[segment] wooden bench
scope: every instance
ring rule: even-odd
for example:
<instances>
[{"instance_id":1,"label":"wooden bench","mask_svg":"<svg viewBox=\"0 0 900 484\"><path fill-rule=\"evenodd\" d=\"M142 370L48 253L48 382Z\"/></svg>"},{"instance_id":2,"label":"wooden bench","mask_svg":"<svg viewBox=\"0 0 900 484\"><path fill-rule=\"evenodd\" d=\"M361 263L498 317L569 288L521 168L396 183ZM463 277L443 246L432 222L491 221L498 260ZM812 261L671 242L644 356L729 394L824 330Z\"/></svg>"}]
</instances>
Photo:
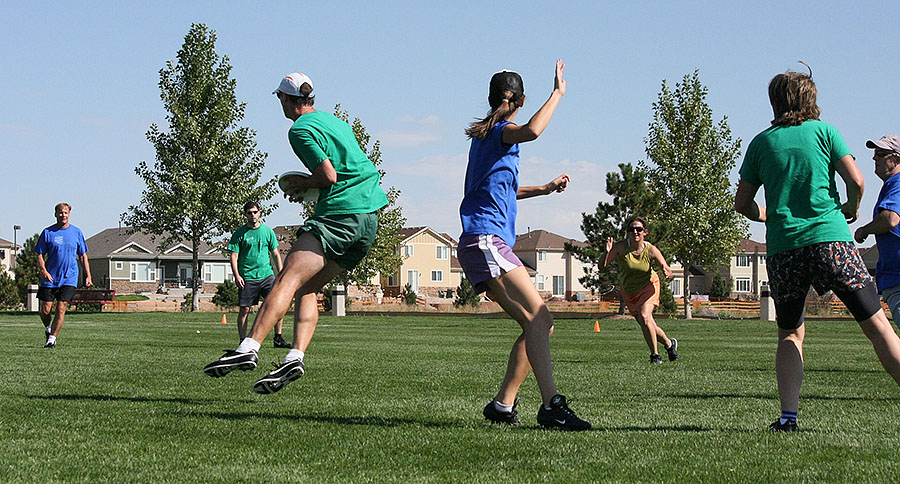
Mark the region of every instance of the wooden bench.
<instances>
[{"instance_id":1,"label":"wooden bench","mask_svg":"<svg viewBox=\"0 0 900 484\"><path fill-rule=\"evenodd\" d=\"M77 288L72 300L68 303L71 305L86 304L102 304L108 302L112 302L114 299L116 291L114 290L87 288Z\"/></svg>"}]
</instances>

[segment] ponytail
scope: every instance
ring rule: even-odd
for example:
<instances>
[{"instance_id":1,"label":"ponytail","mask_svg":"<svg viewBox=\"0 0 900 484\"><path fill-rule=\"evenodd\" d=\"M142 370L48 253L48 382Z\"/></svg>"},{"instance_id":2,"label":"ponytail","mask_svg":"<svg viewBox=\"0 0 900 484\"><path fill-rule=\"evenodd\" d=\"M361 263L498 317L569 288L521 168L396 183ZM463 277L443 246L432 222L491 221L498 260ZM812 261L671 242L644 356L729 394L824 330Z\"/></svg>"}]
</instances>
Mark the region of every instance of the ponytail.
<instances>
[{"instance_id":1,"label":"ponytail","mask_svg":"<svg viewBox=\"0 0 900 484\"><path fill-rule=\"evenodd\" d=\"M506 91L509 95L498 102L496 107L493 107L486 117L478 121L473 121L465 131L465 134L470 138L478 138L485 139L494 125L507 117L519 107L518 101L510 98L514 97L513 93Z\"/></svg>"}]
</instances>

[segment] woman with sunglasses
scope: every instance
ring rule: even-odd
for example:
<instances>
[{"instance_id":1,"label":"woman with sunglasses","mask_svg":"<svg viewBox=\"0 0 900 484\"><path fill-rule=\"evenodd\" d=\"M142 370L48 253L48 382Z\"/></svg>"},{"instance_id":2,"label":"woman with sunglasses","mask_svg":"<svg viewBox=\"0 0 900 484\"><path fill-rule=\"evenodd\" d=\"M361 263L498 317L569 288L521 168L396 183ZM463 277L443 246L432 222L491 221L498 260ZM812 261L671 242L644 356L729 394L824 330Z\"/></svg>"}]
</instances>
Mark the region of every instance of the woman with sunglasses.
<instances>
[{"instance_id":1,"label":"woman with sunglasses","mask_svg":"<svg viewBox=\"0 0 900 484\"><path fill-rule=\"evenodd\" d=\"M661 364L662 360L658 352L658 341L662 339L670 361L677 361L679 357L677 349L678 343L676 339L667 337L662 328L657 325L653 317L653 310L659 306L660 281L658 276L651 266L651 260L656 260L667 279L672 277L672 272L661 252L654 246L645 240L647 225L644 219L636 216L630 219L626 225L627 234L624 240L617 242L611 237L607 239L606 246L607 255L604 259L603 267L607 266L611 260L616 260L619 266L619 288L627 307L640 326L647 344L651 352L650 363Z\"/></svg>"}]
</instances>

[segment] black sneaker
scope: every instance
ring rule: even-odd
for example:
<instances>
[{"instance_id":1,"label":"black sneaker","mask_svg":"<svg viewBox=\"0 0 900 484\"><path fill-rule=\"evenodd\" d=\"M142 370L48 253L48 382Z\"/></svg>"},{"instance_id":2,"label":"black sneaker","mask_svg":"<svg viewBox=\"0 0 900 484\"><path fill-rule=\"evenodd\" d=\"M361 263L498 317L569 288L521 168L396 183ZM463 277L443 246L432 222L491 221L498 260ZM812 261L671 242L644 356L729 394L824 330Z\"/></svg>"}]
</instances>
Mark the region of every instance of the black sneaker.
<instances>
[{"instance_id":1,"label":"black sneaker","mask_svg":"<svg viewBox=\"0 0 900 484\"><path fill-rule=\"evenodd\" d=\"M661 364L662 362L661 356L658 354L651 354L650 357L650 363L653 364Z\"/></svg>"},{"instance_id":2,"label":"black sneaker","mask_svg":"<svg viewBox=\"0 0 900 484\"><path fill-rule=\"evenodd\" d=\"M679 357L677 349L678 349L678 341L674 338L670 338L671 344L666 350L668 354L669 361L678 361Z\"/></svg>"},{"instance_id":3,"label":"black sneaker","mask_svg":"<svg viewBox=\"0 0 900 484\"><path fill-rule=\"evenodd\" d=\"M550 402L550 410L546 409L541 403L537 416L537 423L546 428L557 428L561 430L572 431L581 431L591 429L591 424L577 417L573 411L568 408L565 397L558 394L553 396Z\"/></svg>"},{"instance_id":4,"label":"black sneaker","mask_svg":"<svg viewBox=\"0 0 900 484\"><path fill-rule=\"evenodd\" d=\"M291 348L291 344L290 344L283 339L282 335L279 334L274 336L273 341L274 348Z\"/></svg>"},{"instance_id":5,"label":"black sneaker","mask_svg":"<svg viewBox=\"0 0 900 484\"><path fill-rule=\"evenodd\" d=\"M50 342L48 341L43 347L43 348L48 349L55 349L56 347L56 343L54 342Z\"/></svg>"},{"instance_id":6,"label":"black sneaker","mask_svg":"<svg viewBox=\"0 0 900 484\"><path fill-rule=\"evenodd\" d=\"M483 412L484 418L494 424L494 423L511 425L516 426L521 426L520 422L517 416L517 412L516 408L519 402L519 398L516 398L510 412L503 412L497 409L495 405L495 400L493 399L484 407Z\"/></svg>"},{"instance_id":7,"label":"black sneaker","mask_svg":"<svg viewBox=\"0 0 900 484\"><path fill-rule=\"evenodd\" d=\"M260 394L271 394L278 391L289 383L302 377L305 371L305 367L301 359L297 359L278 365L273 365L277 367L267 375L253 384L253 391Z\"/></svg>"},{"instance_id":8,"label":"black sneaker","mask_svg":"<svg viewBox=\"0 0 900 484\"><path fill-rule=\"evenodd\" d=\"M233 370L240 370L245 371L255 369L257 365L258 359L257 353L253 351L247 352L239 352L235 350L226 350L225 354L219 359L205 366L203 370L208 376L215 377L221 377L226 375Z\"/></svg>"},{"instance_id":9,"label":"black sneaker","mask_svg":"<svg viewBox=\"0 0 900 484\"><path fill-rule=\"evenodd\" d=\"M797 420L788 420L781 424L781 419L778 419L769 426L769 430L773 432L794 432L798 431Z\"/></svg>"}]
</instances>

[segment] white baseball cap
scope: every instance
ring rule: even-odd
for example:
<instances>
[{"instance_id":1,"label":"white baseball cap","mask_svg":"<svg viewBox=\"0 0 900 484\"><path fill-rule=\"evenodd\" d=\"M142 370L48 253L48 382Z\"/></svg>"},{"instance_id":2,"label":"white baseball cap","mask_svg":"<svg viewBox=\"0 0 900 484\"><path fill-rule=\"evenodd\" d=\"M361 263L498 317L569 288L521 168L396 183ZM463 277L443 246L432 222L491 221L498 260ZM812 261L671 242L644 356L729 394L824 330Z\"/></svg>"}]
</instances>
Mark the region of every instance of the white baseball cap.
<instances>
[{"instance_id":1,"label":"white baseball cap","mask_svg":"<svg viewBox=\"0 0 900 484\"><path fill-rule=\"evenodd\" d=\"M302 73L296 72L283 77L277 89L272 94L276 94L280 92L293 96L303 97L300 90L303 84L308 84L311 89L313 88L313 82L308 76ZM313 91L310 91L308 98L314 97Z\"/></svg>"}]
</instances>

